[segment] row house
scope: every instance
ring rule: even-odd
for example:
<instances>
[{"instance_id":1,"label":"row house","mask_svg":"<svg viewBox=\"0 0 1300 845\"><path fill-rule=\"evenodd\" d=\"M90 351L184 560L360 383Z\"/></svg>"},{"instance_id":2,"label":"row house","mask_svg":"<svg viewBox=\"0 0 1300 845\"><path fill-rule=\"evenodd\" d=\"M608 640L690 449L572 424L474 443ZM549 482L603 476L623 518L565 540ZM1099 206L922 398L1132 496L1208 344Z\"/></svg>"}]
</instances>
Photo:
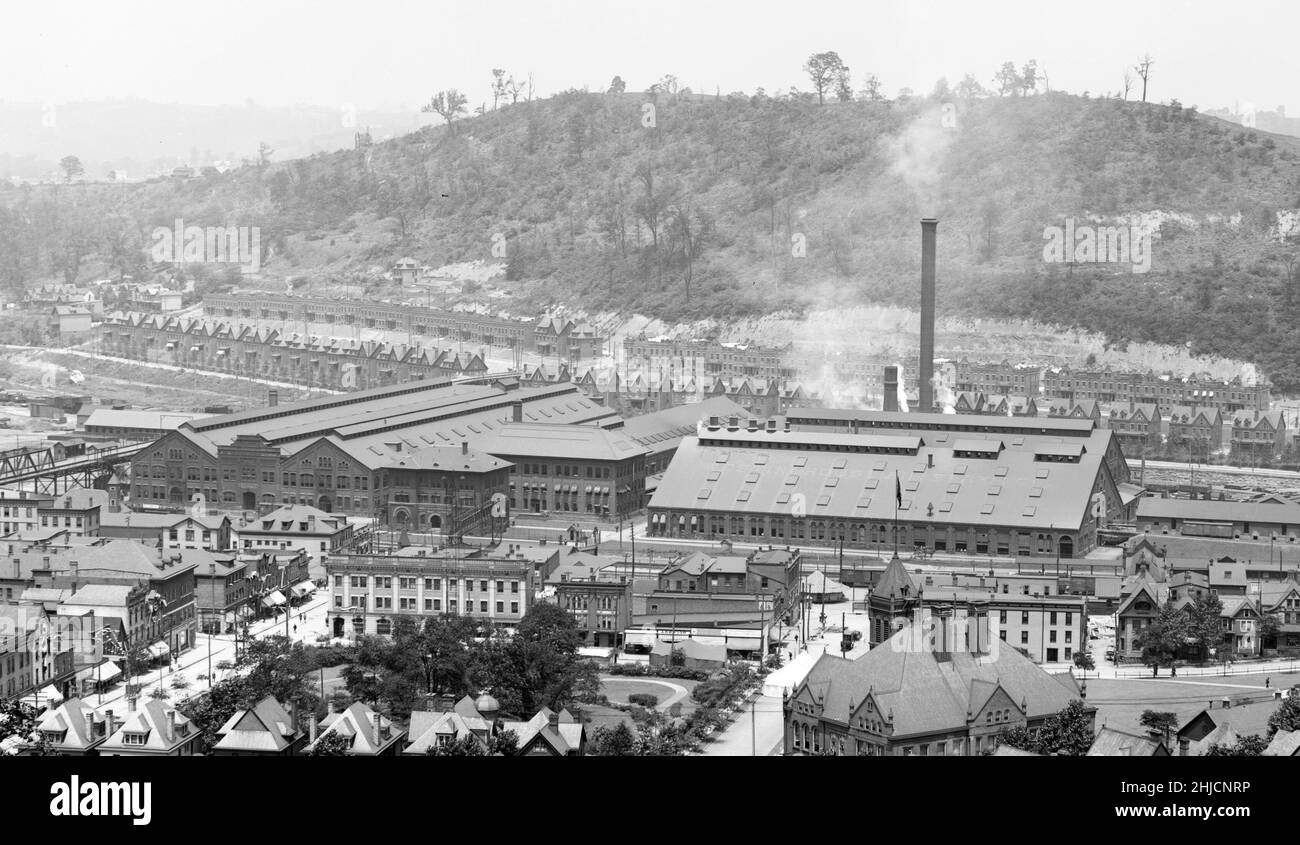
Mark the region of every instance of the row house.
<instances>
[{"instance_id":1,"label":"row house","mask_svg":"<svg viewBox=\"0 0 1300 845\"><path fill-rule=\"evenodd\" d=\"M1204 378L1178 379L1167 374L1143 373L1127 373L1048 368L1043 377L1043 390L1048 397L1077 400L1089 399L1109 403L1151 403L1157 405L1161 414L1168 414L1175 405L1205 406L1217 408L1225 414L1243 410L1267 411L1271 403L1269 385L1246 385L1239 380L1227 381Z\"/></svg>"},{"instance_id":2,"label":"row house","mask_svg":"<svg viewBox=\"0 0 1300 845\"><path fill-rule=\"evenodd\" d=\"M1168 444L1187 448L1196 454L1207 455L1222 449L1224 436L1223 415L1218 407L1209 406L1172 405L1168 414Z\"/></svg>"},{"instance_id":3,"label":"row house","mask_svg":"<svg viewBox=\"0 0 1300 845\"><path fill-rule=\"evenodd\" d=\"M962 359L954 363L954 384L956 391L992 394L1008 394L1034 396L1039 394L1042 381L1042 367L1026 364L1013 364L1008 361L990 363L976 362Z\"/></svg>"},{"instance_id":4,"label":"row house","mask_svg":"<svg viewBox=\"0 0 1300 845\"><path fill-rule=\"evenodd\" d=\"M1100 405L1097 400L1091 399L1076 400L1068 399L1057 399L1050 402L1048 406L1048 416L1053 418L1084 419L1100 423L1102 416Z\"/></svg>"},{"instance_id":5,"label":"row house","mask_svg":"<svg viewBox=\"0 0 1300 845\"><path fill-rule=\"evenodd\" d=\"M1112 407L1108 419L1108 426L1120 440L1122 446L1127 454L1141 455L1144 449L1158 448L1161 442L1162 419L1156 405L1152 403L1135 403L1131 402L1126 405L1119 405Z\"/></svg>"},{"instance_id":6,"label":"row house","mask_svg":"<svg viewBox=\"0 0 1300 845\"><path fill-rule=\"evenodd\" d=\"M245 291L228 294L209 294L203 301L204 314L208 317L314 323L352 328L406 332L414 337L534 352L539 338L550 338L549 332L539 332L535 321L512 319L464 311L451 311L410 304L368 301L349 298L337 300L268 293L264 291ZM577 344L585 349L592 342L590 335L579 332ZM598 339L594 348L603 348L604 339Z\"/></svg>"},{"instance_id":7,"label":"row house","mask_svg":"<svg viewBox=\"0 0 1300 845\"><path fill-rule=\"evenodd\" d=\"M545 357L553 356L571 361L576 361L603 357L605 340L591 324L550 316L539 319L534 329L534 345L537 353Z\"/></svg>"},{"instance_id":8,"label":"row house","mask_svg":"<svg viewBox=\"0 0 1300 845\"><path fill-rule=\"evenodd\" d=\"M101 350L115 355L216 371L296 382L332 389L359 389L421 379L434 379L486 373L488 369L482 355L416 345L393 344L315 335L291 334L239 324L186 319L173 316L115 313L100 327Z\"/></svg>"},{"instance_id":9,"label":"row house","mask_svg":"<svg viewBox=\"0 0 1300 845\"><path fill-rule=\"evenodd\" d=\"M1242 455L1248 455L1257 459L1278 455L1284 451L1286 442L1286 426L1284 417L1280 411L1262 411L1258 409L1238 412L1233 414L1230 445L1233 452Z\"/></svg>"}]
</instances>

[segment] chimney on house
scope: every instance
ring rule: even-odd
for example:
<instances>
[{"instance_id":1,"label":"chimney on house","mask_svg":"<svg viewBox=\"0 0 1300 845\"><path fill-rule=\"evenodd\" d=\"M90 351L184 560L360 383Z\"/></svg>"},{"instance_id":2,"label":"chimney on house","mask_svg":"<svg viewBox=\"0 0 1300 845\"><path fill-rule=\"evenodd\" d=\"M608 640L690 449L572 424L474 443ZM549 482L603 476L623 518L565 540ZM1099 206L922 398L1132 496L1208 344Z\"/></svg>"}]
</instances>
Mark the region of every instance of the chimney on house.
<instances>
[{"instance_id":1,"label":"chimney on house","mask_svg":"<svg viewBox=\"0 0 1300 845\"><path fill-rule=\"evenodd\" d=\"M558 714L554 712L550 712L548 716L548 725L553 728L557 728L559 723L559 718Z\"/></svg>"},{"instance_id":2,"label":"chimney on house","mask_svg":"<svg viewBox=\"0 0 1300 845\"><path fill-rule=\"evenodd\" d=\"M521 423L524 421L523 416L523 405L522 401L516 401L511 403L512 411L512 421L516 423Z\"/></svg>"},{"instance_id":3,"label":"chimney on house","mask_svg":"<svg viewBox=\"0 0 1300 845\"><path fill-rule=\"evenodd\" d=\"M380 722L381 718L379 713L373 711L369 714L372 728L372 738L376 747L381 746L381 731Z\"/></svg>"},{"instance_id":4,"label":"chimney on house","mask_svg":"<svg viewBox=\"0 0 1300 845\"><path fill-rule=\"evenodd\" d=\"M173 719L175 711L169 712L164 711L162 715L162 726L166 742L170 744L175 741L175 733Z\"/></svg>"},{"instance_id":5,"label":"chimney on house","mask_svg":"<svg viewBox=\"0 0 1300 845\"><path fill-rule=\"evenodd\" d=\"M308 737L309 743L315 743L318 735L318 724L314 713L308 717L307 724Z\"/></svg>"},{"instance_id":6,"label":"chimney on house","mask_svg":"<svg viewBox=\"0 0 1300 845\"><path fill-rule=\"evenodd\" d=\"M934 468L934 456L932 452L927 454L927 468Z\"/></svg>"},{"instance_id":7,"label":"chimney on house","mask_svg":"<svg viewBox=\"0 0 1300 845\"><path fill-rule=\"evenodd\" d=\"M775 433L777 429L777 423L775 419L768 419L766 422L766 429L768 433Z\"/></svg>"},{"instance_id":8,"label":"chimney on house","mask_svg":"<svg viewBox=\"0 0 1300 845\"><path fill-rule=\"evenodd\" d=\"M887 412L895 412L899 411L897 398L898 394L898 368L895 364L884 367L883 410Z\"/></svg>"},{"instance_id":9,"label":"chimney on house","mask_svg":"<svg viewBox=\"0 0 1300 845\"><path fill-rule=\"evenodd\" d=\"M468 455L468 441L462 441L462 455Z\"/></svg>"},{"instance_id":10,"label":"chimney on house","mask_svg":"<svg viewBox=\"0 0 1300 845\"><path fill-rule=\"evenodd\" d=\"M84 713L84 725L86 738L90 740L94 738L94 711L88 708Z\"/></svg>"},{"instance_id":11,"label":"chimney on house","mask_svg":"<svg viewBox=\"0 0 1300 845\"><path fill-rule=\"evenodd\" d=\"M114 716L114 711L111 709L107 709L104 714L105 734L106 738L111 736L114 732L116 728Z\"/></svg>"},{"instance_id":12,"label":"chimney on house","mask_svg":"<svg viewBox=\"0 0 1300 845\"><path fill-rule=\"evenodd\" d=\"M268 391L268 407L274 407L278 406L278 391L273 389Z\"/></svg>"},{"instance_id":13,"label":"chimney on house","mask_svg":"<svg viewBox=\"0 0 1300 845\"><path fill-rule=\"evenodd\" d=\"M924 413L933 413L933 373L935 318L935 251L938 220L934 218L925 218L921 221L922 231L920 354L919 387L920 411Z\"/></svg>"},{"instance_id":14,"label":"chimney on house","mask_svg":"<svg viewBox=\"0 0 1300 845\"><path fill-rule=\"evenodd\" d=\"M739 428L739 417L734 415L729 417L728 426L728 431L737 431Z\"/></svg>"}]
</instances>

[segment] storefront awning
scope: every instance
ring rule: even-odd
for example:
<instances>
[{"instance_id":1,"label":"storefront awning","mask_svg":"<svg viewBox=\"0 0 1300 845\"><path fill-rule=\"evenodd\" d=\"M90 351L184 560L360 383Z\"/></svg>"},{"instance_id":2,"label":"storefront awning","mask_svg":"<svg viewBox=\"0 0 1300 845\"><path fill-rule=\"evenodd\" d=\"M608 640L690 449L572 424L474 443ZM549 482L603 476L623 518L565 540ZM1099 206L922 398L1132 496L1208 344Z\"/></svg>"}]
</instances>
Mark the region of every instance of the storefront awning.
<instances>
[{"instance_id":1,"label":"storefront awning","mask_svg":"<svg viewBox=\"0 0 1300 845\"><path fill-rule=\"evenodd\" d=\"M100 682L109 682L118 678L122 675L121 668L112 661L106 661L97 666L85 668L77 672L76 680L79 685L87 681Z\"/></svg>"},{"instance_id":2,"label":"storefront awning","mask_svg":"<svg viewBox=\"0 0 1300 845\"><path fill-rule=\"evenodd\" d=\"M294 596L300 598L310 594L316 590L316 586L311 580L306 580L293 586L291 590Z\"/></svg>"},{"instance_id":3,"label":"storefront awning","mask_svg":"<svg viewBox=\"0 0 1300 845\"><path fill-rule=\"evenodd\" d=\"M151 658L159 658L170 654L170 646L164 641L159 641L149 646L146 650Z\"/></svg>"},{"instance_id":4,"label":"storefront awning","mask_svg":"<svg viewBox=\"0 0 1300 845\"><path fill-rule=\"evenodd\" d=\"M278 589L266 596L262 598L263 606L270 607L282 605L286 603L286 598Z\"/></svg>"}]
</instances>

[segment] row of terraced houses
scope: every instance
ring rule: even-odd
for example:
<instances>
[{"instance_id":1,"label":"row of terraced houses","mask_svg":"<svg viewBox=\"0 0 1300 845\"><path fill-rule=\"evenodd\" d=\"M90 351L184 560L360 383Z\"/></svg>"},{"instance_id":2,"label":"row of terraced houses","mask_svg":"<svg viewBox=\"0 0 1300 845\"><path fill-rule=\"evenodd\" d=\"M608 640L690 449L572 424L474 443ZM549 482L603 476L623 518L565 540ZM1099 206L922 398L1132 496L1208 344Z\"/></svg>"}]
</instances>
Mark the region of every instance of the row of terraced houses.
<instances>
[{"instance_id":1,"label":"row of terraced houses","mask_svg":"<svg viewBox=\"0 0 1300 845\"><path fill-rule=\"evenodd\" d=\"M168 315L131 312L110 314L99 326L100 351L106 354L224 372L296 382L332 389L362 389L409 381L484 374L488 369L481 355L418 345L394 344L285 332L218 320L191 319Z\"/></svg>"}]
</instances>

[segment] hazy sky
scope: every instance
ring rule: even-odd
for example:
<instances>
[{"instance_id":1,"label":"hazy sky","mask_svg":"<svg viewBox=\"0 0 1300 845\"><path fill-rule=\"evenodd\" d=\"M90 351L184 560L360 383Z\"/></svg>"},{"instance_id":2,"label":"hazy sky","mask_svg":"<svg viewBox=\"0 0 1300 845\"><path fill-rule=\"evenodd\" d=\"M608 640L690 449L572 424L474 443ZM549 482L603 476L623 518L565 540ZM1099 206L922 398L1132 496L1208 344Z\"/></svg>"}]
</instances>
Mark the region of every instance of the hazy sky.
<instances>
[{"instance_id":1,"label":"hazy sky","mask_svg":"<svg viewBox=\"0 0 1300 845\"><path fill-rule=\"evenodd\" d=\"M480 0L471 3L409 0L228 0L145 2L118 0L6 0L0 7L0 100L47 102L132 96L162 102L291 104L415 108L437 89L455 87L469 94L472 106L489 97L490 68L501 67L522 76L532 71L539 96L576 86L603 90L617 73L636 91L668 73L699 91L810 88L800 66L810 53L835 49L852 70L856 89L867 71L879 75L890 97L902 86L927 93L941 75L955 83L967 71L987 85L1001 61L1037 58L1054 88L1098 93L1121 88L1123 71L1148 51L1154 59L1150 100L1177 99L1204 109L1250 103L1263 110L1285 105L1290 116L1300 116L1300 1L1252 0L1234 3L1199 0L1086 0L1076 3L885 0L834 2L675 0L586 2L582 0Z\"/></svg>"}]
</instances>

